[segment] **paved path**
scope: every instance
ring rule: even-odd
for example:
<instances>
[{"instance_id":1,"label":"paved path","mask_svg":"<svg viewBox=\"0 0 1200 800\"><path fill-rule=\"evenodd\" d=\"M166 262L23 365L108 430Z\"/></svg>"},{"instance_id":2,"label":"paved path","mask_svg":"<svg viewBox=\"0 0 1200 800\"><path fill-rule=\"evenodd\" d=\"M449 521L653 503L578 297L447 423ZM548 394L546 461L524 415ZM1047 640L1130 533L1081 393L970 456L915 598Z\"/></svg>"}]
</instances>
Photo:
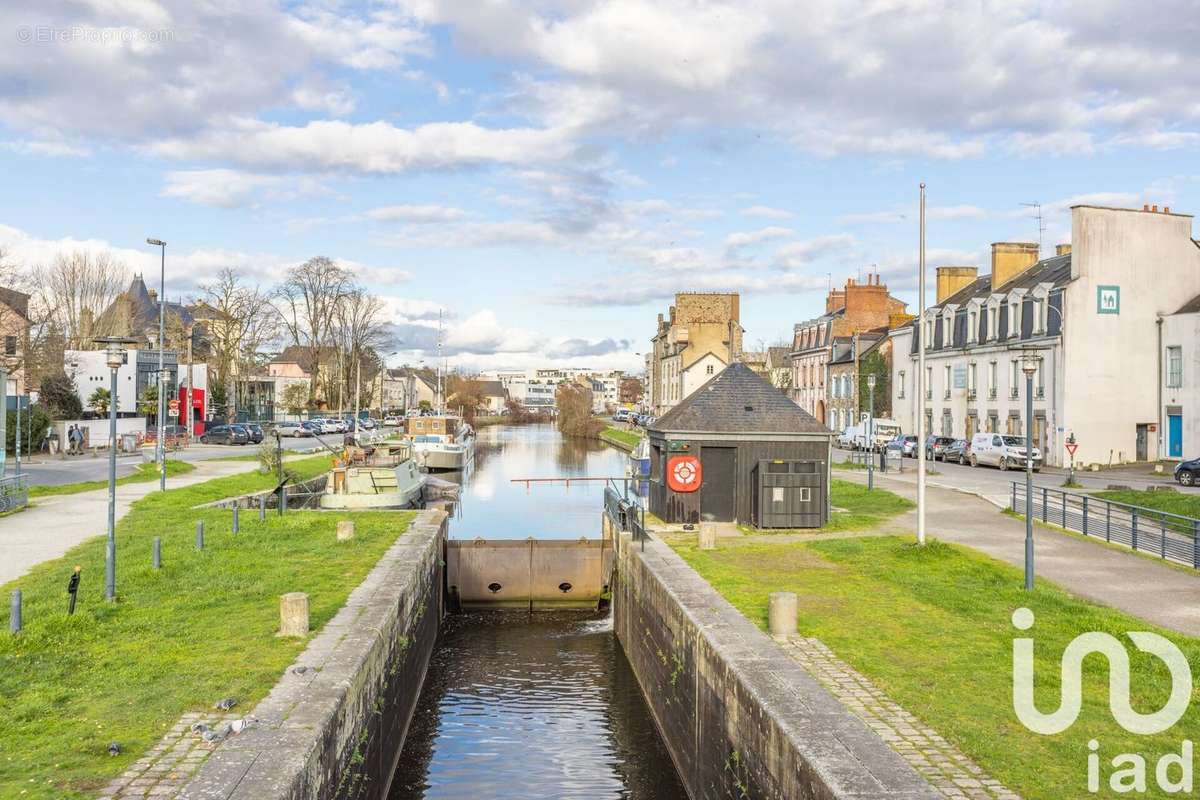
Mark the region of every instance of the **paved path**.
<instances>
[{"instance_id":1,"label":"paved path","mask_svg":"<svg viewBox=\"0 0 1200 800\"><path fill-rule=\"evenodd\" d=\"M1158 626L1200 638L1200 574L1072 536L1034 526L1036 576L1049 580L1081 598L1118 609ZM1024 562L1025 522L1002 514L986 501L955 490L927 488L927 534L940 540L966 545L998 559L1020 567ZM915 477L894 478L876 475L877 485L916 501ZM895 520L915 532L917 524L915 509ZM836 476L865 484L866 476L845 470Z\"/></svg>"},{"instance_id":2,"label":"paved path","mask_svg":"<svg viewBox=\"0 0 1200 800\"><path fill-rule=\"evenodd\" d=\"M107 526L107 489L33 499L33 507L0 520L0 551L5 555L0 561L0 585L21 576L38 563L60 557L74 546L90 538L105 534ZM256 462L210 461L197 463L195 471L167 478L168 489L185 486L257 468ZM158 481L118 485L116 514L119 521L129 509L132 502L158 489Z\"/></svg>"}]
</instances>

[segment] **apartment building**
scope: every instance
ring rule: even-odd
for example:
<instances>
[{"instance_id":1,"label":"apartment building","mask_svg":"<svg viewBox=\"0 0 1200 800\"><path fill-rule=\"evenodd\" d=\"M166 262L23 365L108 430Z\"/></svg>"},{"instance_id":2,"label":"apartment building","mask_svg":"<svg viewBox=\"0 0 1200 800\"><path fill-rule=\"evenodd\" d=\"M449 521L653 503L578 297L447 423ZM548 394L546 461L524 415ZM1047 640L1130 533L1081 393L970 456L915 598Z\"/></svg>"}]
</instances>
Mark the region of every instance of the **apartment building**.
<instances>
[{"instance_id":1,"label":"apartment building","mask_svg":"<svg viewBox=\"0 0 1200 800\"><path fill-rule=\"evenodd\" d=\"M1162 409L1160 417L1165 428L1164 441L1166 459L1176 460L1200 456L1200 295L1191 299L1172 314L1164 316L1162 322Z\"/></svg>"},{"instance_id":2,"label":"apartment building","mask_svg":"<svg viewBox=\"0 0 1200 800\"><path fill-rule=\"evenodd\" d=\"M1072 437L1078 446L1075 462L1104 464L1151 460L1167 454L1162 432L1165 398L1156 390L1167 379L1160 365L1160 320L1181 310L1182 300L1200 295L1200 247L1192 237L1192 217L1148 206L1140 210L1080 206L1072 207L1072 245L1060 245L1054 256L1040 260L1036 243L999 243L992 245L991 274L979 276L973 267L939 268L936 301L918 322L892 331L894 416L907 431L916 431L917 413L923 413L928 431L968 439L976 430L1023 434L1026 396L1021 357L1033 348L1041 360L1033 382L1033 435L1048 464L1062 466L1070 460L1064 444ZM925 397L916 398L916 324L922 325L926 344Z\"/></svg>"},{"instance_id":3,"label":"apartment building","mask_svg":"<svg viewBox=\"0 0 1200 800\"><path fill-rule=\"evenodd\" d=\"M736 293L679 293L666 315L659 315L650 353L647 358L647 386L651 413L660 416L730 364L741 359L743 330L740 321L740 296Z\"/></svg>"}]
</instances>

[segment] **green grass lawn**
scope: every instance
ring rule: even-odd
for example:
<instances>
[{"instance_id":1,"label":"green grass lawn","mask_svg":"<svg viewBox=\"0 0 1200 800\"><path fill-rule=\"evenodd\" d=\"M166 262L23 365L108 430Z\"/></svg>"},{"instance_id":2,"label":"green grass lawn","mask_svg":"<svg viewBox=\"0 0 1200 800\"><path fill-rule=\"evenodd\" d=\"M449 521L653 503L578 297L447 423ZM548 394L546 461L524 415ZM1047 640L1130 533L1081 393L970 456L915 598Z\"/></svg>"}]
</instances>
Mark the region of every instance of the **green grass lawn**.
<instances>
[{"instance_id":1,"label":"green grass lawn","mask_svg":"<svg viewBox=\"0 0 1200 800\"><path fill-rule=\"evenodd\" d=\"M612 427L607 427L600 435L601 439L627 448L631 450L636 447L643 436L639 433Z\"/></svg>"},{"instance_id":2,"label":"green grass lawn","mask_svg":"<svg viewBox=\"0 0 1200 800\"><path fill-rule=\"evenodd\" d=\"M793 533L816 534L827 532L852 531L868 529L876 526L890 518L914 508L915 504L891 492L878 488L868 491L865 485L835 478L831 480L830 493L831 505L836 509L844 509L844 511L834 511L828 524L822 529L770 529L758 530L748 526L741 526L744 532L756 534L780 534Z\"/></svg>"},{"instance_id":3,"label":"green grass lawn","mask_svg":"<svg viewBox=\"0 0 1200 800\"><path fill-rule=\"evenodd\" d=\"M1167 491L1118 490L1094 492L1094 496L1113 501L1200 519L1200 495L1193 492Z\"/></svg>"},{"instance_id":4,"label":"green grass lawn","mask_svg":"<svg viewBox=\"0 0 1200 800\"><path fill-rule=\"evenodd\" d=\"M108 488L107 478L102 480L87 481L58 485L39 485L30 487L28 496L32 499L45 496L71 494L99 489ZM157 464L151 462L139 464L134 472L118 479L117 484L138 483L158 480ZM194 470L195 466L191 463L168 458L166 465L168 477L184 474Z\"/></svg>"},{"instance_id":5,"label":"green grass lawn","mask_svg":"<svg viewBox=\"0 0 1200 800\"><path fill-rule=\"evenodd\" d=\"M943 735L1009 787L1030 800L1091 796L1086 790L1087 742L1097 738L1106 776L1112 772L1111 759L1121 753L1140 753L1148 759L1150 791L1138 797L1160 797L1153 778L1158 756L1179 748L1200 729L1200 703L1195 702L1180 723L1162 735L1136 737L1115 724L1108 707L1107 669L1103 657L1092 655L1084 663L1084 708L1075 726L1056 736L1040 736L1026 729L1012 711L1012 611L1025 605L1036 613L1034 636L1038 708L1050 712L1059 706L1060 655L1073 637L1088 631L1105 631L1125 641L1133 662L1132 705L1143 714L1159 708L1169 694L1170 677L1162 663L1135 650L1123 632L1149 630L1166 635L1186 652L1194 673L1200 672L1200 641L1164 631L1121 613L1076 599L1050 584L1040 583L1033 594L1023 592L1020 570L962 548L936 542L919 549L907 537L872 537L785 543L751 543L702 552L688 539L672 546L747 618L766 629L768 592L786 590L798 593L800 633L820 638L842 658L869 677L899 703ZM1110 797L1104 777L1098 797Z\"/></svg>"},{"instance_id":6,"label":"green grass lawn","mask_svg":"<svg viewBox=\"0 0 1200 800\"><path fill-rule=\"evenodd\" d=\"M0 798L89 798L151 747L184 711L209 709L224 696L239 698L238 711L250 712L307 643L303 640L277 638L280 593L307 591L313 631L325 624L414 517L413 513L356 513L357 537L346 544L334 541L337 515L298 511L260 523L254 513L242 514L241 534L232 536L230 511L193 508L199 504L274 486L274 476L246 473L151 495L138 501L118 526L117 604L103 601L104 540L98 536L0 589L4 598L18 585L24 592L25 630L17 636L0 636ZM84 568L76 615L66 616L66 581L76 563ZM287 469L301 479L327 470L328 458L320 456L287 463ZM156 535L163 538L163 569L151 570L151 541ZM194 549L195 522L206 521L205 550ZM122 755L111 758L105 750L113 740L122 744ZM7 602L0 617L0 630L8 631Z\"/></svg>"},{"instance_id":7,"label":"green grass lawn","mask_svg":"<svg viewBox=\"0 0 1200 800\"><path fill-rule=\"evenodd\" d=\"M864 463L847 461L835 461L831 463L832 469L839 470L866 471L867 467Z\"/></svg>"}]
</instances>

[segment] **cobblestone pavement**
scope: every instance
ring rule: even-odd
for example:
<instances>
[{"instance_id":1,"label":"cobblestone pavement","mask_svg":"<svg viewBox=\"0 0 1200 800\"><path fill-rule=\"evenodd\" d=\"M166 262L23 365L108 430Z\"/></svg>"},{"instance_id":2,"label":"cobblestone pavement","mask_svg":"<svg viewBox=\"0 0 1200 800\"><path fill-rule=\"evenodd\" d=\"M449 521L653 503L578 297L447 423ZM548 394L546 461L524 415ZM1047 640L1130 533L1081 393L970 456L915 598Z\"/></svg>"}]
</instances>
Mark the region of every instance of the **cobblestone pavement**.
<instances>
[{"instance_id":1,"label":"cobblestone pavement","mask_svg":"<svg viewBox=\"0 0 1200 800\"><path fill-rule=\"evenodd\" d=\"M818 639L799 636L792 636L779 644L853 713L859 717L894 750L929 781L944 797L986 800L1020 800L1019 796L988 775L978 766L939 735L893 701L867 678L840 659Z\"/></svg>"},{"instance_id":2,"label":"cobblestone pavement","mask_svg":"<svg viewBox=\"0 0 1200 800\"><path fill-rule=\"evenodd\" d=\"M221 742L205 742L201 734L192 731L193 724L202 723L213 729L240 718L240 714L215 712L209 713L185 713L159 742L125 772L106 786L99 800L119 800L148 798L162 800L172 797L182 788L203 762Z\"/></svg>"}]
</instances>

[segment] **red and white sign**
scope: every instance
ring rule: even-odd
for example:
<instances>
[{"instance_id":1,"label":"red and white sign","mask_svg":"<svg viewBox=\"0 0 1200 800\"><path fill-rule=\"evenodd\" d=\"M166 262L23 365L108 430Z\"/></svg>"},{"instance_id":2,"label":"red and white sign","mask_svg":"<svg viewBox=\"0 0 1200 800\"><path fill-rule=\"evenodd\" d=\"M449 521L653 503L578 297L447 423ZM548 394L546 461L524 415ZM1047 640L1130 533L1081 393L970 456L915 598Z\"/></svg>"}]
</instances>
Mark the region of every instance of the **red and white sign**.
<instances>
[{"instance_id":1,"label":"red and white sign","mask_svg":"<svg viewBox=\"0 0 1200 800\"><path fill-rule=\"evenodd\" d=\"M1074 442L1066 442L1065 446L1069 454L1073 457L1077 449L1078 444Z\"/></svg>"},{"instance_id":2,"label":"red and white sign","mask_svg":"<svg viewBox=\"0 0 1200 800\"><path fill-rule=\"evenodd\" d=\"M170 417L179 417L180 404L177 399L172 399L168 401L168 412Z\"/></svg>"},{"instance_id":3,"label":"red and white sign","mask_svg":"<svg viewBox=\"0 0 1200 800\"><path fill-rule=\"evenodd\" d=\"M667 462L667 483L669 488L676 492L689 493L698 490L702 482L702 471L701 464L698 458L694 456L674 456Z\"/></svg>"}]
</instances>

